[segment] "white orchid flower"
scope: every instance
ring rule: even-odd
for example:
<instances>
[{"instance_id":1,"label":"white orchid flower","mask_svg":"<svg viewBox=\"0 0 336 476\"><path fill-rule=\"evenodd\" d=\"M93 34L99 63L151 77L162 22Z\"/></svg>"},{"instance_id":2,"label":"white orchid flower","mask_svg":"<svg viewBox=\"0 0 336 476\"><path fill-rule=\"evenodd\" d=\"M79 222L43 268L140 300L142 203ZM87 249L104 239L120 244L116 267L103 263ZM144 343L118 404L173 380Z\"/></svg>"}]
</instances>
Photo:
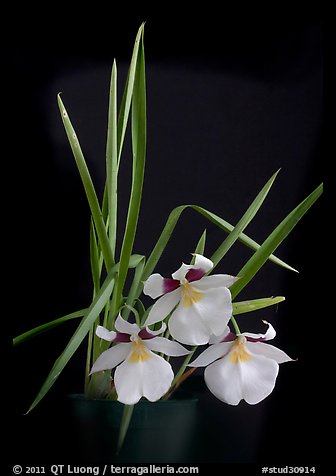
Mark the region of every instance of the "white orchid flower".
<instances>
[{"instance_id":1,"label":"white orchid flower","mask_svg":"<svg viewBox=\"0 0 336 476\"><path fill-rule=\"evenodd\" d=\"M204 376L207 387L218 399L232 405L236 405L243 399L250 404L257 404L269 395L274 387L279 368L278 364L292 360L286 353L275 347L263 342L274 338L276 333L272 325L267 322L262 321L269 326L265 334L244 333L237 336L226 329L222 341L211 345L190 364L191 367L201 367L206 366Z\"/></svg>"},{"instance_id":2,"label":"white orchid flower","mask_svg":"<svg viewBox=\"0 0 336 476\"><path fill-rule=\"evenodd\" d=\"M96 335L104 340L117 343L100 355L95 362L91 370L91 374L99 371L116 368L114 376L114 382L119 401L128 405L136 404L142 396L151 401L155 401L161 398L170 388L174 375L171 365L165 360L153 352L161 352L170 356L181 356L190 353L182 345L159 336L166 328L164 323L159 330L153 331L148 328L140 329L137 324L132 324L126 321L119 315L115 323L116 332L108 330L100 325L96 330Z\"/></svg>"},{"instance_id":3,"label":"white orchid flower","mask_svg":"<svg viewBox=\"0 0 336 476\"><path fill-rule=\"evenodd\" d=\"M228 288L238 279L230 275L220 274L209 276L203 276L213 268L213 262L201 255L195 254L195 263L191 265L183 264L176 272L172 274L172 278L164 278L158 273L151 275L144 284L144 294L148 295L154 299L161 296L153 306L149 313L146 324L150 325L163 320L173 311L168 323L169 331L173 338L187 345L202 345L208 343L211 335L219 336L223 333L232 314L231 294Z\"/></svg>"}]
</instances>

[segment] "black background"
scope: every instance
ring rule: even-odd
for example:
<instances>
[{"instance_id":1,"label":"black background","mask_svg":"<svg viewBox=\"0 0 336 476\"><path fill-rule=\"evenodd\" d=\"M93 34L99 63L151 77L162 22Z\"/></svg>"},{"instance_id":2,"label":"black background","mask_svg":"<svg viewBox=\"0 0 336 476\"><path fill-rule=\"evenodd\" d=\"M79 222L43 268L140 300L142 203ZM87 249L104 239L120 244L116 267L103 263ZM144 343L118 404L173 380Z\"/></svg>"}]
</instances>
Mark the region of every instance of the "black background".
<instances>
[{"instance_id":1,"label":"black background","mask_svg":"<svg viewBox=\"0 0 336 476\"><path fill-rule=\"evenodd\" d=\"M148 256L172 208L183 203L199 204L235 224L268 178L281 166L281 171L264 205L246 233L261 243L280 221L322 181L322 23L319 11L296 14L290 10L216 12L180 15L163 6L160 14L149 11L108 16L106 12L93 10L90 21L81 22L66 12L52 12L40 21L23 15L12 38L9 94L12 116L11 140L15 154L9 158L18 169L19 181L15 198L19 239L15 245L22 275L12 320L12 335L87 305L91 298L88 240L89 216L86 200L59 115L56 96L60 91L81 143L97 192L101 198L104 176L104 154L110 68L115 57L119 68L119 91L121 95L136 32L141 22L146 19L145 42L147 73L148 141L145 186L135 251ZM201 398L204 447L194 462L294 464L303 465L319 463L320 363L313 349L319 311L319 277L322 216L322 203L320 199L276 253L301 272L297 275L268 262L241 294L240 299L285 295L287 300L277 308L239 319L242 330L265 331L260 319L266 318L275 325L278 333L274 343L299 361L282 365L274 392L259 405L231 407L219 402L207 391ZM50 393L32 414L22 417L51 367L75 329L75 323L68 323L13 350L14 447L19 460L39 464L39 458L50 459L47 448L52 444L60 456L65 452L62 436L67 430L67 422L62 420L61 398L65 393L82 391L85 349L81 347ZM209 232L205 255L210 255L225 236L216 227L191 211L187 211L178 224L176 231L156 270L165 276L176 270L182 260L187 261L204 228ZM120 238L127 207L130 171L130 146L127 142L120 175ZM238 242L218 268L218 272L237 273L251 252ZM86 459L78 447L73 447L79 462Z\"/></svg>"}]
</instances>

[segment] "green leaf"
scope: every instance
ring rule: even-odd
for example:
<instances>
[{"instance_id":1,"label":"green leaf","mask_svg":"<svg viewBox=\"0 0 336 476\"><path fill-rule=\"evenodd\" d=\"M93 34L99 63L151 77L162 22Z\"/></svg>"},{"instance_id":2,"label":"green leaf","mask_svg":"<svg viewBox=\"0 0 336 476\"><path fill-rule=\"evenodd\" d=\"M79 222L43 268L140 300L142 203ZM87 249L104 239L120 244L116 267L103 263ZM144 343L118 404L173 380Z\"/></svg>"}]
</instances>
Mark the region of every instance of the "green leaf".
<instances>
[{"instance_id":1,"label":"green leaf","mask_svg":"<svg viewBox=\"0 0 336 476\"><path fill-rule=\"evenodd\" d=\"M43 324L36 327L25 332L26 333L21 334L13 339L13 345L17 345L22 343L29 339L47 331L71 319L83 317L87 311L87 309L82 309L56 319Z\"/></svg>"},{"instance_id":2,"label":"green leaf","mask_svg":"<svg viewBox=\"0 0 336 476\"><path fill-rule=\"evenodd\" d=\"M132 56L127 79L120 108L118 120L118 163L119 165L121 154L122 148L127 127L128 120L133 92L136 74L136 69L139 53L139 48L140 42L143 36L144 24L143 22L139 29L136 37Z\"/></svg>"},{"instance_id":3,"label":"green leaf","mask_svg":"<svg viewBox=\"0 0 336 476\"><path fill-rule=\"evenodd\" d=\"M91 219L90 228L90 257L91 271L94 287L94 291L95 295L99 290L100 286L100 274L99 255L94 226L93 222Z\"/></svg>"},{"instance_id":4,"label":"green leaf","mask_svg":"<svg viewBox=\"0 0 336 476\"><path fill-rule=\"evenodd\" d=\"M197 254L203 255L204 253L206 241L206 229L205 229L200 238L196 246L194 253Z\"/></svg>"},{"instance_id":5,"label":"green leaf","mask_svg":"<svg viewBox=\"0 0 336 476\"><path fill-rule=\"evenodd\" d=\"M106 152L106 175L108 199L109 231L109 242L114 256L115 254L117 226L117 189L118 167L118 155L117 132L117 70L116 63L114 60L113 64L111 76L109 105L107 141Z\"/></svg>"},{"instance_id":6,"label":"green leaf","mask_svg":"<svg viewBox=\"0 0 336 476\"><path fill-rule=\"evenodd\" d=\"M134 277L129 291L128 294L126 302L126 306L133 306L134 302L136 299L136 294L139 287L140 282L142 278L144 268L145 264L145 257L142 257L142 258L137 265L135 269ZM130 309L126 307L123 311L122 315L125 320L129 320L128 319L130 313Z\"/></svg>"},{"instance_id":7,"label":"green leaf","mask_svg":"<svg viewBox=\"0 0 336 476\"><path fill-rule=\"evenodd\" d=\"M116 306L120 306L122 297L123 288L125 283L137 227L139 213L142 193L144 175L146 151L146 96L145 73L145 64L143 38L143 31L141 37L141 44L139 48L135 74L132 103L132 138L133 156L132 179L132 184L129 204L126 225L121 251L120 262L117 285Z\"/></svg>"},{"instance_id":8,"label":"green leaf","mask_svg":"<svg viewBox=\"0 0 336 476\"><path fill-rule=\"evenodd\" d=\"M120 425L118 441L117 450L117 455L121 449L124 442L134 409L134 405L124 405L124 408L122 416Z\"/></svg>"},{"instance_id":9,"label":"green leaf","mask_svg":"<svg viewBox=\"0 0 336 476\"><path fill-rule=\"evenodd\" d=\"M214 264L213 270L229 250L247 226L252 220L258 211L265 199L273 184L276 177L279 172L279 169L267 182L255 198L252 203L233 229L211 257Z\"/></svg>"},{"instance_id":10,"label":"green leaf","mask_svg":"<svg viewBox=\"0 0 336 476\"><path fill-rule=\"evenodd\" d=\"M199 213L225 231L229 233L233 231L234 227L229 223L216 215L199 206L193 205L183 205L174 209L170 214L163 230L152 252L147 261L144 272L143 280L146 280L151 275L169 240L182 213L189 208ZM258 249L261 246L242 232L238 239L244 244L254 250ZM285 268L296 271L294 269L273 255L270 255L268 259L277 264Z\"/></svg>"},{"instance_id":11,"label":"green leaf","mask_svg":"<svg viewBox=\"0 0 336 476\"><path fill-rule=\"evenodd\" d=\"M239 272L238 275L241 278L233 284L230 288L233 300L237 296L242 289L248 284L263 265L280 244L288 235L304 215L320 196L323 190L323 185L321 184L282 221L272 232L260 247L247 262Z\"/></svg>"},{"instance_id":12,"label":"green leaf","mask_svg":"<svg viewBox=\"0 0 336 476\"><path fill-rule=\"evenodd\" d=\"M80 345L88 333L95 320L96 320L110 296L113 289L115 275L117 270L113 267L107 276L100 290L85 314L82 320L65 349L56 361L49 374L46 380L42 386L37 396L30 407L27 413L31 411L42 399L47 393L55 382L64 368Z\"/></svg>"},{"instance_id":13,"label":"green leaf","mask_svg":"<svg viewBox=\"0 0 336 476\"><path fill-rule=\"evenodd\" d=\"M95 225L99 241L107 270L109 271L114 264L114 259L111 247L109 242L97 197L81 148L76 134L64 105L59 94L58 95L58 103L62 119L67 135L76 163L80 174Z\"/></svg>"},{"instance_id":14,"label":"green leaf","mask_svg":"<svg viewBox=\"0 0 336 476\"><path fill-rule=\"evenodd\" d=\"M246 313L260 309L275 305L285 300L285 296L276 296L278 297L273 297L250 300L232 303L233 305L233 315L237 315Z\"/></svg>"}]
</instances>

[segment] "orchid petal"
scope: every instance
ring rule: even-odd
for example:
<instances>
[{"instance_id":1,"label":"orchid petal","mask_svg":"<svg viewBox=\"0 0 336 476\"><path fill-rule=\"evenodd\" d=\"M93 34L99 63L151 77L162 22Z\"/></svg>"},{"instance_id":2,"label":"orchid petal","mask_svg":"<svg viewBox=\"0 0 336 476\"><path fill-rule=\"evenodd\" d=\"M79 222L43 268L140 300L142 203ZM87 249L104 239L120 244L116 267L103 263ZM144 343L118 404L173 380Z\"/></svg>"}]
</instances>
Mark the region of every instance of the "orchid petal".
<instances>
[{"instance_id":1,"label":"orchid petal","mask_svg":"<svg viewBox=\"0 0 336 476\"><path fill-rule=\"evenodd\" d=\"M143 339L150 339L161 334L165 331L167 326L166 326L165 322L162 322L161 325L160 329L156 330L151 330L147 325L146 328L141 330L139 333L139 337Z\"/></svg>"},{"instance_id":2,"label":"orchid petal","mask_svg":"<svg viewBox=\"0 0 336 476\"><path fill-rule=\"evenodd\" d=\"M202 255L196 253L192 255L195 257L195 261L193 265L192 266L193 269L202 269L204 272L205 273L209 272L213 267L214 265L212 261Z\"/></svg>"},{"instance_id":3,"label":"orchid petal","mask_svg":"<svg viewBox=\"0 0 336 476\"><path fill-rule=\"evenodd\" d=\"M181 281L186 278L185 277L187 273L189 270L194 268L194 266L192 265L187 265L184 263L182 263L181 267L171 275L174 280L178 280Z\"/></svg>"},{"instance_id":4,"label":"orchid petal","mask_svg":"<svg viewBox=\"0 0 336 476\"><path fill-rule=\"evenodd\" d=\"M206 367L204 375L206 384L211 392L222 401L232 405L236 405L243 399L250 404L255 404L259 402L269 395L274 387L278 371L278 364L273 360L268 359L262 356L254 356L250 359L244 362L231 362L230 353L223 358Z\"/></svg>"},{"instance_id":5,"label":"orchid petal","mask_svg":"<svg viewBox=\"0 0 336 476\"><path fill-rule=\"evenodd\" d=\"M213 288L224 287L228 288L235 282L240 278L238 277L237 277L225 274L216 274L218 275L205 276L195 283L197 287L201 290L207 290Z\"/></svg>"},{"instance_id":6,"label":"orchid petal","mask_svg":"<svg viewBox=\"0 0 336 476\"><path fill-rule=\"evenodd\" d=\"M198 270L202 271L201 276L208 272L209 271L213 268L213 262L207 258L199 254L192 254L195 258L195 260L194 264L190 265L186 265L185 263L182 263L181 267L175 272L171 275L173 279L181 281L186 278L186 274L187 274L189 270Z\"/></svg>"},{"instance_id":7,"label":"orchid petal","mask_svg":"<svg viewBox=\"0 0 336 476\"><path fill-rule=\"evenodd\" d=\"M227 325L224 331L221 335L217 336L213 335L212 334L209 340L209 344L214 344L226 341L232 341L236 339L236 334L232 333L230 330L229 326Z\"/></svg>"},{"instance_id":8,"label":"orchid petal","mask_svg":"<svg viewBox=\"0 0 336 476\"><path fill-rule=\"evenodd\" d=\"M116 337L117 336L116 332L112 331L108 331L105 327L98 325L95 332L97 336L106 341L113 341Z\"/></svg>"},{"instance_id":9,"label":"orchid petal","mask_svg":"<svg viewBox=\"0 0 336 476\"><path fill-rule=\"evenodd\" d=\"M250 404L257 404L269 395L272 391L275 385L275 382L278 374L279 368L278 364L273 360L264 357L260 355L261 356L254 356L250 361L239 364L241 368L241 377L243 385L243 397L246 402Z\"/></svg>"},{"instance_id":10,"label":"orchid petal","mask_svg":"<svg viewBox=\"0 0 336 476\"><path fill-rule=\"evenodd\" d=\"M184 344L191 345L202 345L208 343L211 332L200 317L200 316L193 311L192 308L184 308L183 306L179 305L170 318L168 322L168 326L171 336L176 340Z\"/></svg>"},{"instance_id":11,"label":"orchid petal","mask_svg":"<svg viewBox=\"0 0 336 476\"><path fill-rule=\"evenodd\" d=\"M115 322L115 327L118 332L131 335L138 334L140 330L140 329L137 324L133 323L134 324L130 323L122 318L120 314L119 314Z\"/></svg>"},{"instance_id":12,"label":"orchid petal","mask_svg":"<svg viewBox=\"0 0 336 476\"><path fill-rule=\"evenodd\" d=\"M143 342L146 347L152 351L161 352L167 355L176 357L184 355L191 353L177 342L173 341L163 337L154 337L153 339L149 339Z\"/></svg>"},{"instance_id":13,"label":"orchid petal","mask_svg":"<svg viewBox=\"0 0 336 476\"><path fill-rule=\"evenodd\" d=\"M174 377L174 374L171 365L164 359L158 355L152 354L152 358L148 360L142 364L143 384L143 396L149 400L153 402L159 400L164 394L168 392Z\"/></svg>"},{"instance_id":14,"label":"orchid petal","mask_svg":"<svg viewBox=\"0 0 336 476\"><path fill-rule=\"evenodd\" d=\"M135 404L140 400L143 395L143 386L141 368L142 363L133 363L126 360L121 364L117 367L114 374L114 382L116 390L118 397L118 401L126 405L131 405Z\"/></svg>"},{"instance_id":15,"label":"orchid petal","mask_svg":"<svg viewBox=\"0 0 336 476\"><path fill-rule=\"evenodd\" d=\"M226 355L230 350L232 346L232 342L227 342L223 343L218 343L210 346L197 357L194 361L189 364L190 367L202 367L207 366L216 360Z\"/></svg>"},{"instance_id":16,"label":"orchid petal","mask_svg":"<svg viewBox=\"0 0 336 476\"><path fill-rule=\"evenodd\" d=\"M114 379L116 389L119 401L125 404L130 405L136 404L142 396L146 397L149 401L155 401L161 398L169 389L174 376L173 372L169 363L162 358L150 352L146 360L138 362L132 362L128 360L116 368Z\"/></svg>"},{"instance_id":17,"label":"orchid petal","mask_svg":"<svg viewBox=\"0 0 336 476\"><path fill-rule=\"evenodd\" d=\"M211 289L204 293L204 298L194 304L191 308L195 308L196 311L210 330L209 339L212 334L216 336L222 335L225 332L227 324L232 315L232 310L231 293L227 288L223 287L224 288L217 288ZM194 287L197 291L197 286Z\"/></svg>"},{"instance_id":18,"label":"orchid petal","mask_svg":"<svg viewBox=\"0 0 336 476\"><path fill-rule=\"evenodd\" d=\"M90 374L103 370L112 369L117 366L126 359L130 352L132 348L132 343L120 343L115 345L109 349L103 352L97 359L93 365Z\"/></svg>"},{"instance_id":19,"label":"orchid petal","mask_svg":"<svg viewBox=\"0 0 336 476\"><path fill-rule=\"evenodd\" d=\"M266 321L263 321L263 323L267 324L268 328L265 334L260 334L262 333L257 334L245 332L242 334L246 337L248 341L260 341L269 340L273 339L276 335L276 332L274 328L271 324Z\"/></svg>"},{"instance_id":20,"label":"orchid petal","mask_svg":"<svg viewBox=\"0 0 336 476\"><path fill-rule=\"evenodd\" d=\"M202 345L208 343L211 335L221 335L225 330L232 313L231 292L226 288L215 288L203 294L202 298L190 306L186 307L181 303L173 313L168 322L168 327L173 338L184 344L191 345Z\"/></svg>"},{"instance_id":21,"label":"orchid petal","mask_svg":"<svg viewBox=\"0 0 336 476\"><path fill-rule=\"evenodd\" d=\"M143 293L146 295L150 296L151 298L155 299L160 296L164 293L164 289L163 282L164 284L164 279L160 274L156 273L149 276L149 277L144 283Z\"/></svg>"},{"instance_id":22,"label":"orchid petal","mask_svg":"<svg viewBox=\"0 0 336 476\"><path fill-rule=\"evenodd\" d=\"M174 291L166 294L162 296L155 302L148 315L145 325L148 326L157 322L164 320L177 304L181 297L181 292L179 288Z\"/></svg>"},{"instance_id":23,"label":"orchid petal","mask_svg":"<svg viewBox=\"0 0 336 476\"><path fill-rule=\"evenodd\" d=\"M256 355L261 355L277 362L278 364L290 361L294 361L286 353L276 347L272 345L261 342L246 342L246 346L250 352Z\"/></svg>"}]
</instances>

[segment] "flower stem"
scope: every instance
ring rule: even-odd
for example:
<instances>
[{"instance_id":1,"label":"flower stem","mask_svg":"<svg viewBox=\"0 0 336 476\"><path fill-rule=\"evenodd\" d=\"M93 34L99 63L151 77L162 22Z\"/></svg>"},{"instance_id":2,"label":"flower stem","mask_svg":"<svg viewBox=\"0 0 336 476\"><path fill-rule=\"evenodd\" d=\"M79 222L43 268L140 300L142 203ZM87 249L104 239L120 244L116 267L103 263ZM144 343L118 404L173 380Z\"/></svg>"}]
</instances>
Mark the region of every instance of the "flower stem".
<instances>
[{"instance_id":1,"label":"flower stem","mask_svg":"<svg viewBox=\"0 0 336 476\"><path fill-rule=\"evenodd\" d=\"M231 317L231 321L234 327L234 329L237 335L240 335L241 333L241 332L237 323L236 319L232 316Z\"/></svg>"},{"instance_id":2,"label":"flower stem","mask_svg":"<svg viewBox=\"0 0 336 476\"><path fill-rule=\"evenodd\" d=\"M184 361L175 377L172 382L172 384L170 388L170 391L166 392L168 393L162 397L162 400L168 400L171 395L173 392L174 387L179 380L183 374L192 357L196 350L198 346L194 346Z\"/></svg>"}]
</instances>

